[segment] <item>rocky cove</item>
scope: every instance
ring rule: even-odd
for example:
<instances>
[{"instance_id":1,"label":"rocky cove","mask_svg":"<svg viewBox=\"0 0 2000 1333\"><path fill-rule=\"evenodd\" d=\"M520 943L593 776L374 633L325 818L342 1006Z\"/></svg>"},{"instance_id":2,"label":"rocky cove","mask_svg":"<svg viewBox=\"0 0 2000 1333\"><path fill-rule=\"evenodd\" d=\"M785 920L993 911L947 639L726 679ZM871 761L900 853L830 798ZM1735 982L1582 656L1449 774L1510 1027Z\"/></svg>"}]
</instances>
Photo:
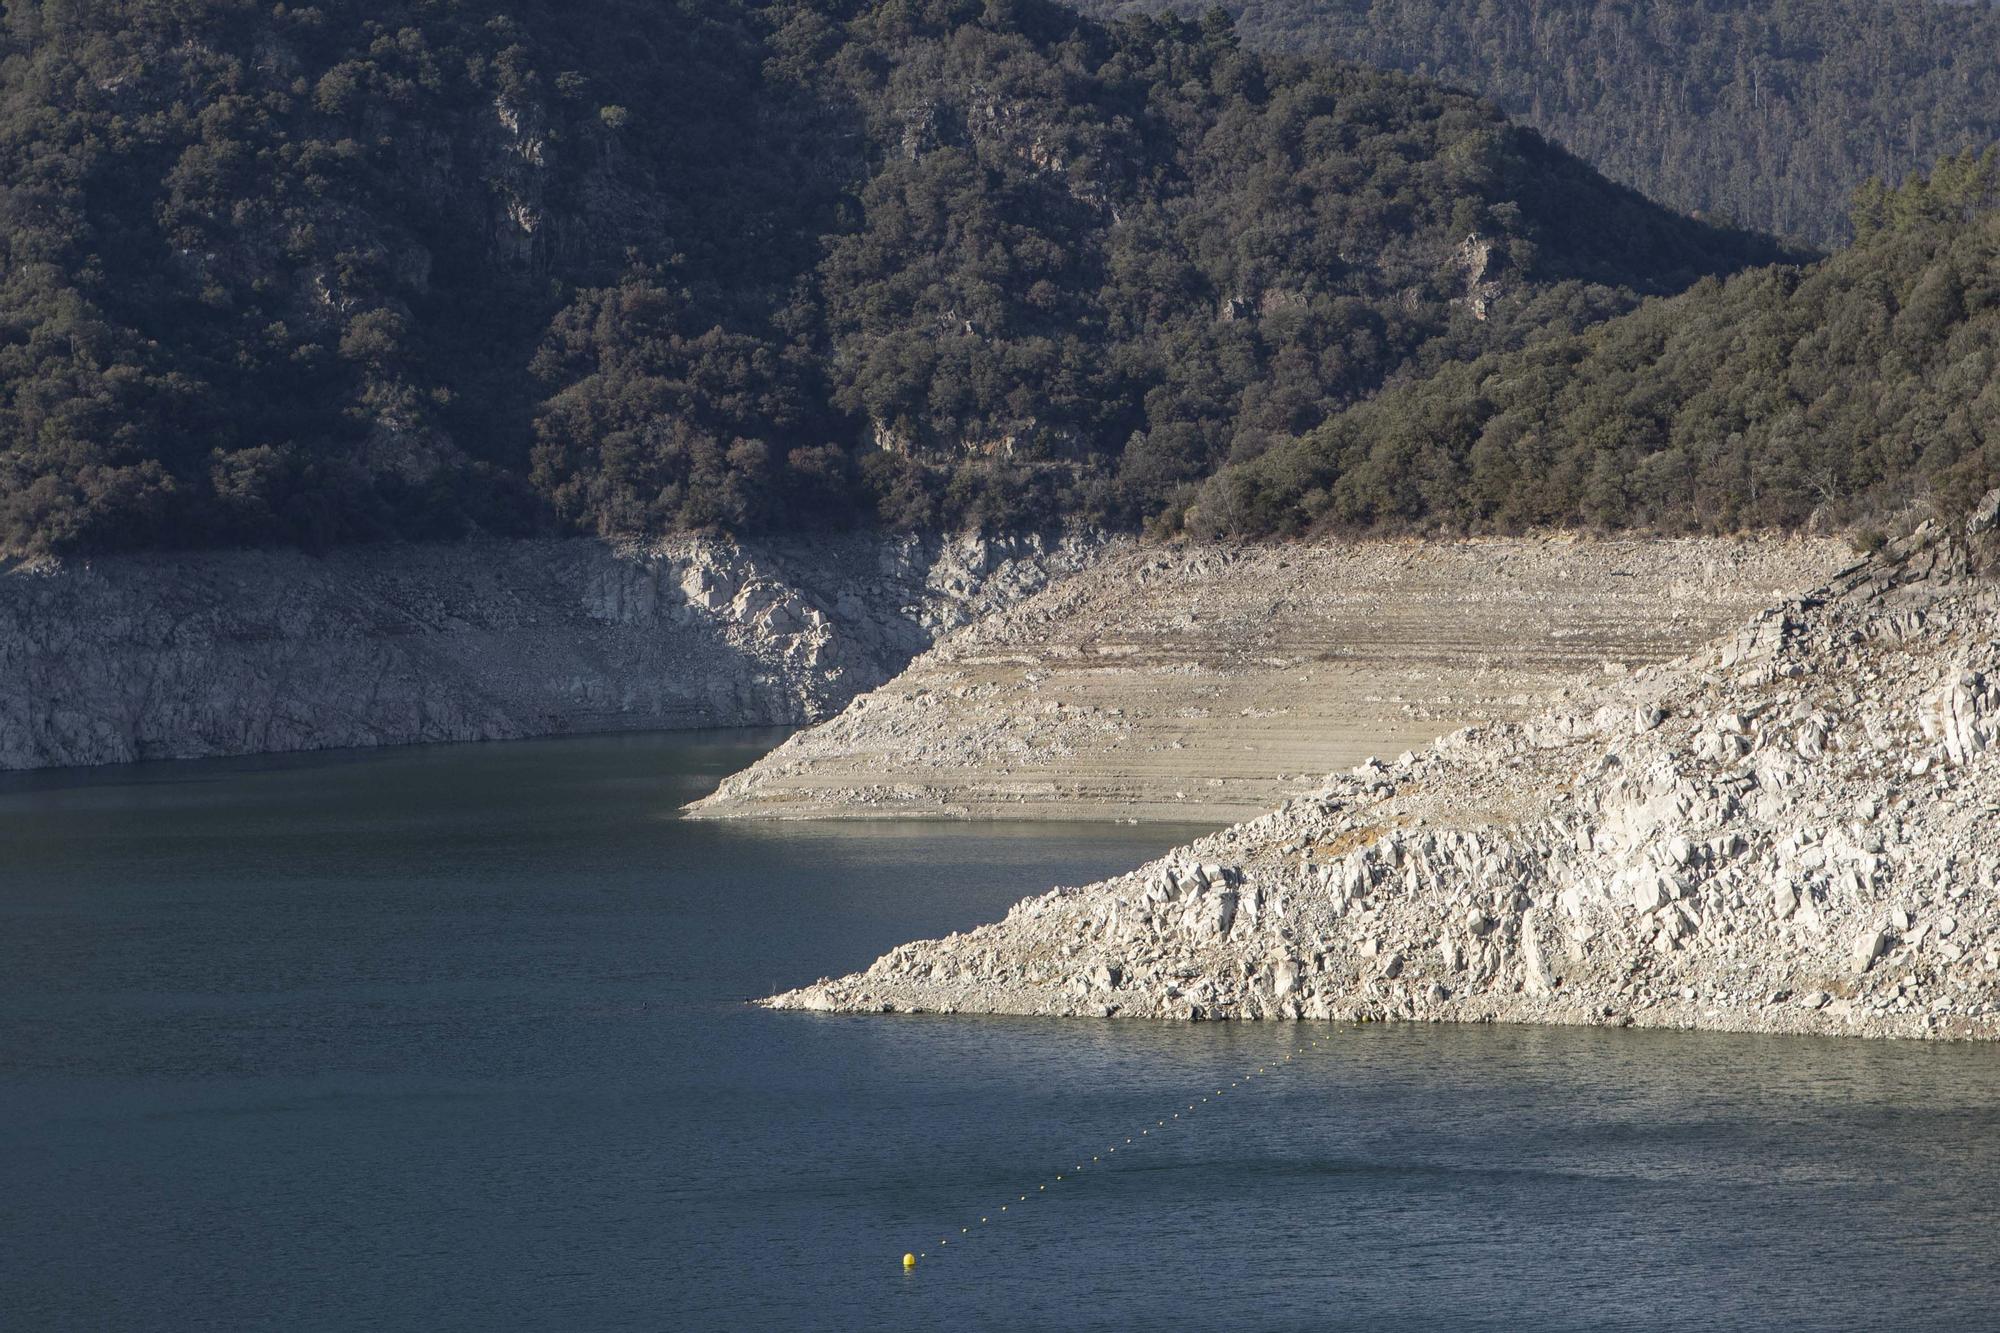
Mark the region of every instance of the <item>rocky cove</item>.
<instances>
[{"instance_id":1,"label":"rocky cove","mask_svg":"<svg viewBox=\"0 0 2000 1333\"><path fill-rule=\"evenodd\" d=\"M750 544L686 537L650 545L563 540L346 547L324 556L262 550L27 562L0 569L0 768L15 769L417 742L483 740L598 731L799 724L822 718L891 676L942 633L996 611L1087 562L1102 543L1094 539L984 541L856 536Z\"/></svg>"},{"instance_id":2,"label":"rocky cove","mask_svg":"<svg viewBox=\"0 0 2000 1333\"><path fill-rule=\"evenodd\" d=\"M0 573L0 765L17 768L408 742L822 721L694 807L699 815L1001 814L1251 816L1129 874L1028 899L993 926L896 948L866 972L773 997L780 1008L1213 1018L1496 1020L1929 1036L2000 1036L2000 611L1990 567L2000 496L1961 531L1929 525L1860 563L1833 541L1528 541L1304 547L1160 547L1102 538L986 540L849 537L755 545L696 538L623 546L583 540L350 549L327 557L257 552L21 564ZM1401 755L1312 774L1308 766L1345 746Z\"/></svg>"},{"instance_id":3,"label":"rocky cove","mask_svg":"<svg viewBox=\"0 0 2000 1333\"><path fill-rule=\"evenodd\" d=\"M866 971L767 999L776 1008L1157 1017L1539 1022L1942 1038L2000 1036L2000 586L1992 577L2000 508L1996 493L1964 527L1928 525L1683 659L1567 686L1530 717L1470 726L1388 762L1372 758L1267 813L1190 844L1130 874L1026 899L994 925L894 949Z\"/></svg>"}]
</instances>

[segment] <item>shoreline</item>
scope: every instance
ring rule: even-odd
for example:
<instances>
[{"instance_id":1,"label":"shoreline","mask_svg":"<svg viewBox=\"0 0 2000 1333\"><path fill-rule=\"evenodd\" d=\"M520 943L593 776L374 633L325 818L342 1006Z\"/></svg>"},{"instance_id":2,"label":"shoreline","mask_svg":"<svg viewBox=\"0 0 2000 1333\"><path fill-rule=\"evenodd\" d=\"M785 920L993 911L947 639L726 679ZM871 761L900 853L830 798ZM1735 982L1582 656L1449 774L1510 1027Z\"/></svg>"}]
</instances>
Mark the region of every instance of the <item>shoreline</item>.
<instances>
[{"instance_id":1,"label":"shoreline","mask_svg":"<svg viewBox=\"0 0 2000 1333\"><path fill-rule=\"evenodd\" d=\"M1497 1012L1407 1016L1358 1006L1347 1012L1329 1012L1325 1018L1223 1015L1191 1019L1119 1012L1066 1014L987 1008L963 1010L946 1007L845 1007L824 1009L778 1002L782 996L745 999L744 1004L773 1012L813 1014L818 1017L864 1020L887 1017L970 1019L1033 1019L1064 1023L1095 1020L1107 1023L1151 1023L1176 1026L1189 1022L1289 1022L1348 1026L1411 1027L1551 1027L1653 1032L1695 1032L1817 1040L1836 1039L1960 1042L2000 1041L2000 1013L1971 1018L1955 1017L1942 1026L1924 1026L1919 1015L1902 1022L1876 1021L1849 1010L1787 1011L1777 1016L1784 1021L1761 1021L1746 1010L1676 1010L1664 1016L1656 1009L1606 1016L1567 1010L1515 1015Z\"/></svg>"},{"instance_id":2,"label":"shoreline","mask_svg":"<svg viewBox=\"0 0 2000 1333\"><path fill-rule=\"evenodd\" d=\"M1867 1035L2000 1037L2000 647L2000 582L1984 571L2000 532L2000 492L1961 534L1926 526L1811 593L1776 605L1691 657L1559 692L1535 717L1465 728L1390 763L1372 759L1259 817L1217 832L1123 876L1021 900L1000 922L892 950L864 972L769 997L771 1008L1165 1017L1185 1020L1373 1018L1584 1022Z\"/></svg>"},{"instance_id":3,"label":"shoreline","mask_svg":"<svg viewBox=\"0 0 2000 1333\"><path fill-rule=\"evenodd\" d=\"M944 632L989 615L1097 556L1100 538L922 539L862 535L749 544L686 536L648 545L569 538L344 547L325 556L257 550L27 562L0 574L0 771L85 767L137 761L634 731L801 725L835 712L857 693L888 679Z\"/></svg>"}]
</instances>

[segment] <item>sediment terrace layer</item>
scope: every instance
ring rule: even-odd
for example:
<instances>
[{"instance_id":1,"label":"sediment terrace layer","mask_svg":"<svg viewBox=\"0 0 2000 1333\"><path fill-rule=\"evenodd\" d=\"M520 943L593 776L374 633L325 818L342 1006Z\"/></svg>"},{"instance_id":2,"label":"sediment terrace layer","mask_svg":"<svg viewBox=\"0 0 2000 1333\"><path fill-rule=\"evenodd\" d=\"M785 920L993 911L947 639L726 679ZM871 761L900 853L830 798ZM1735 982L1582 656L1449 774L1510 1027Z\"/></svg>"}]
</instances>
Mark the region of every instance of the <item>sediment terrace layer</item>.
<instances>
[{"instance_id":1,"label":"sediment terrace layer","mask_svg":"<svg viewBox=\"0 0 2000 1333\"><path fill-rule=\"evenodd\" d=\"M0 769L412 742L493 739L588 731L797 724L823 717L900 669L939 634L996 611L1096 556L1098 541L856 538L750 544L687 538L646 546L558 540L348 548L320 558L287 551L154 555L26 564L0 570Z\"/></svg>"},{"instance_id":2,"label":"sediment terrace layer","mask_svg":"<svg viewBox=\"0 0 2000 1333\"><path fill-rule=\"evenodd\" d=\"M1026 899L993 926L896 949L863 973L773 998L775 1008L1211 1018L1332 1018L1555 1022L1925 1037L2000 1037L2000 582L2000 492L1962 534L1925 528L1811 596L1778 606L1699 655L1579 689L1527 721L1470 727L1394 764L1368 763L1265 815L1194 843L1126 876Z\"/></svg>"},{"instance_id":3,"label":"sediment terrace layer","mask_svg":"<svg viewBox=\"0 0 2000 1333\"><path fill-rule=\"evenodd\" d=\"M912 816L1231 820L1259 812L1372 754L1395 755L1466 723L1518 716L1537 698L1582 674L1617 674L1680 655L1773 600L1814 586L1852 557L1840 543L1809 540L1552 540L1235 547L1123 547L999 615L951 634L887 685L858 698L837 717L802 733L689 809L695 818Z\"/></svg>"}]
</instances>

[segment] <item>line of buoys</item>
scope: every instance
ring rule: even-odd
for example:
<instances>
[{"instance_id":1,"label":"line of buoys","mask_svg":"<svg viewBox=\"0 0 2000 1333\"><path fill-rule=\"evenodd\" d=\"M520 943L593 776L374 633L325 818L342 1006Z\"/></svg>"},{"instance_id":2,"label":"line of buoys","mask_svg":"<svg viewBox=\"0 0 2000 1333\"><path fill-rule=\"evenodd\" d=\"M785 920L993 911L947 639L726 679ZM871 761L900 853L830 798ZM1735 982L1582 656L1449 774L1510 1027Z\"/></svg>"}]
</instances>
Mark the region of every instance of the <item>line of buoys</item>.
<instances>
[{"instance_id":1,"label":"line of buoys","mask_svg":"<svg viewBox=\"0 0 2000 1333\"><path fill-rule=\"evenodd\" d=\"M1325 1041L1327 1037L1320 1035L1300 1043L1278 1063L1285 1064ZM919 1260L930 1258L928 1250L913 1253L905 1252L902 1267L906 1270L915 1269ZM1055 1173L1051 1182L1037 1184L1034 1194L1041 1195L1049 1192L1049 1183L1062 1183L1066 1177L1064 1173ZM1101 1164L1103 1157L1117 1153L1118 1144L1107 1146L1105 1153L1090 1156L1090 1164ZM1207 1104L1212 1098L1203 1095L1198 1102L1187 1103L1187 1113L1193 1113L1199 1104ZM1229 1088L1236 1088L1256 1075L1246 1072L1241 1079L1229 1083ZM1081 1174L1086 1166L1080 1162L1069 1170L1069 1176ZM1030 1193L1020 1193L1014 1202L1023 1203L1030 1201ZM1164 1129L1170 1122L1166 1119L1156 1120L1154 1127ZM940 1251L950 1243L947 1236L936 1243ZM979 1218L979 1225L990 1225L991 1214ZM970 1235L970 1224L960 1228L961 1236ZM1138 1136L1143 1138L1150 1135L1150 1129L1142 1127ZM1178 1111L1171 1113L1171 1120L1180 1120L1184 1113ZM1218 1098L1224 1095L1225 1089L1217 1087L1213 1095ZM1254 1074L1266 1074L1268 1066L1259 1066ZM1134 1138L1126 1137L1123 1146L1133 1146ZM1001 1204L999 1212L1008 1212L1008 1204Z\"/></svg>"}]
</instances>

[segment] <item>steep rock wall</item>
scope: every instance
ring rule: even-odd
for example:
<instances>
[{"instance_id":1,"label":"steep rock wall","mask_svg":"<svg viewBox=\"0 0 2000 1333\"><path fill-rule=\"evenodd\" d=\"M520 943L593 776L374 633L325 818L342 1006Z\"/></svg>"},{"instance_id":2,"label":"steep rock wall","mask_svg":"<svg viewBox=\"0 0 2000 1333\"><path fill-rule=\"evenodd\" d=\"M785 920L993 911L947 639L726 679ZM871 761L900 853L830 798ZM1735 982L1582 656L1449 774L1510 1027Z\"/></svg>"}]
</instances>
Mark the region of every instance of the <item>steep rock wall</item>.
<instances>
[{"instance_id":1,"label":"steep rock wall","mask_svg":"<svg viewBox=\"0 0 2000 1333\"><path fill-rule=\"evenodd\" d=\"M321 558L292 552L238 552L28 563L0 572L0 768L15 769L349 746L508 738L586 731L809 723L891 676L942 632L998 610L1091 558L1097 542L854 537L749 546L690 537L644 547L566 540L350 548Z\"/></svg>"}]
</instances>

